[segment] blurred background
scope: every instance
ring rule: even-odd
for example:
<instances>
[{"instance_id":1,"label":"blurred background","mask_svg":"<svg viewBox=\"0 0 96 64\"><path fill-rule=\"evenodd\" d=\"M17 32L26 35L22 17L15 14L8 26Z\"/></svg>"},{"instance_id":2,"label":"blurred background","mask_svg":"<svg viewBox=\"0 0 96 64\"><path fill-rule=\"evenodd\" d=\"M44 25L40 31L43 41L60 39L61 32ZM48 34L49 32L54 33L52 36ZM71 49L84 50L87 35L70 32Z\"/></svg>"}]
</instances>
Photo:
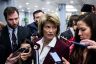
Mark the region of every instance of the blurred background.
<instances>
[{"instance_id":1,"label":"blurred background","mask_svg":"<svg viewBox=\"0 0 96 64\"><path fill-rule=\"evenodd\" d=\"M0 21L1 21L6 24L3 14L4 9L8 6L14 6L18 8L20 13L20 23L19 24L23 26L24 26L33 22L34 21L33 18L32 14L34 11L39 9L44 11L46 13L51 12L57 14L59 16L61 24L61 27L59 28L63 29L60 31L63 32L66 28L66 24L69 17L73 14L78 14L82 13L80 12L83 5L84 4L90 4L95 5L96 4L96 0L0 0Z\"/></svg>"}]
</instances>

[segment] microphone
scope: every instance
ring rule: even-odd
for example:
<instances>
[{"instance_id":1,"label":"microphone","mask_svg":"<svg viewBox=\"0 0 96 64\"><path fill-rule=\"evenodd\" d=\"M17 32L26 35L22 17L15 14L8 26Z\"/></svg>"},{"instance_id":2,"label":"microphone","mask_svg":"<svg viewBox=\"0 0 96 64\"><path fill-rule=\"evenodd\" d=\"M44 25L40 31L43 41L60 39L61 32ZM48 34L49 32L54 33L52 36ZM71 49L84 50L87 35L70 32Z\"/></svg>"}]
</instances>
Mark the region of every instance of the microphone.
<instances>
[{"instance_id":1,"label":"microphone","mask_svg":"<svg viewBox=\"0 0 96 64\"><path fill-rule=\"evenodd\" d=\"M73 44L79 47L83 48L87 48L88 45L80 44L80 42L73 42Z\"/></svg>"},{"instance_id":2,"label":"microphone","mask_svg":"<svg viewBox=\"0 0 96 64\"><path fill-rule=\"evenodd\" d=\"M36 50L38 50L40 47L41 46L37 43L34 43L33 49Z\"/></svg>"},{"instance_id":3,"label":"microphone","mask_svg":"<svg viewBox=\"0 0 96 64\"><path fill-rule=\"evenodd\" d=\"M38 51L40 47L41 46L37 43L34 43L33 49L35 50L36 54L36 64L39 64L39 51Z\"/></svg>"}]
</instances>

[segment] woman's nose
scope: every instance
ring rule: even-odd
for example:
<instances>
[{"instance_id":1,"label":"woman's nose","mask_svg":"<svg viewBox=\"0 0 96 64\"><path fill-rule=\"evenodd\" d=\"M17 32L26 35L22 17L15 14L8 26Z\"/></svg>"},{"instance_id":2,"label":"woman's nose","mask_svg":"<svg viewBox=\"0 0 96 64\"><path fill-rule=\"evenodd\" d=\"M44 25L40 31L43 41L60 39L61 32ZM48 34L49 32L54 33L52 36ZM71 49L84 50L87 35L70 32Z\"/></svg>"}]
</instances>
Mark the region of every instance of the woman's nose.
<instances>
[{"instance_id":1,"label":"woman's nose","mask_svg":"<svg viewBox=\"0 0 96 64\"><path fill-rule=\"evenodd\" d=\"M81 35L81 31L79 29L78 35Z\"/></svg>"}]
</instances>

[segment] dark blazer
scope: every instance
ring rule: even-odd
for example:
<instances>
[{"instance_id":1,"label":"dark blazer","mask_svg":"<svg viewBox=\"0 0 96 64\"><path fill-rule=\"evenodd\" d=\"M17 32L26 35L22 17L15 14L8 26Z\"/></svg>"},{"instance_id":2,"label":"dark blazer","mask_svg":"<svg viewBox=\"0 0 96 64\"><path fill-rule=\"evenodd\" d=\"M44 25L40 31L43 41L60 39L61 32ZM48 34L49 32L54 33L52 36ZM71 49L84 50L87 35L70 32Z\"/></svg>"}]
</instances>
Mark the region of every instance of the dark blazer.
<instances>
[{"instance_id":1,"label":"dark blazer","mask_svg":"<svg viewBox=\"0 0 96 64\"><path fill-rule=\"evenodd\" d=\"M55 47L50 49L50 50L45 58L45 59L43 63L44 64L55 64L55 62L52 57L51 58L50 52L56 52L62 60L62 57L67 58L65 59L69 60L69 50L68 46L65 45L61 40L57 39L57 41Z\"/></svg>"},{"instance_id":2,"label":"dark blazer","mask_svg":"<svg viewBox=\"0 0 96 64\"><path fill-rule=\"evenodd\" d=\"M11 52L12 54L12 51L10 39L7 26L5 26L2 31L1 33L0 40L0 63L5 64L5 62L7 58L10 54ZM30 36L30 30L24 27L18 26L17 39L18 37L18 49L20 45L20 41L25 38L30 38L31 34Z\"/></svg>"},{"instance_id":3,"label":"dark blazer","mask_svg":"<svg viewBox=\"0 0 96 64\"><path fill-rule=\"evenodd\" d=\"M70 29L69 29L64 32L62 32L60 36L62 36L68 39L71 39L69 38L73 37L73 35Z\"/></svg>"},{"instance_id":4,"label":"dark blazer","mask_svg":"<svg viewBox=\"0 0 96 64\"><path fill-rule=\"evenodd\" d=\"M32 34L36 33L35 34L38 32L38 26L36 22L34 22L26 26L29 28L30 28Z\"/></svg>"}]
</instances>

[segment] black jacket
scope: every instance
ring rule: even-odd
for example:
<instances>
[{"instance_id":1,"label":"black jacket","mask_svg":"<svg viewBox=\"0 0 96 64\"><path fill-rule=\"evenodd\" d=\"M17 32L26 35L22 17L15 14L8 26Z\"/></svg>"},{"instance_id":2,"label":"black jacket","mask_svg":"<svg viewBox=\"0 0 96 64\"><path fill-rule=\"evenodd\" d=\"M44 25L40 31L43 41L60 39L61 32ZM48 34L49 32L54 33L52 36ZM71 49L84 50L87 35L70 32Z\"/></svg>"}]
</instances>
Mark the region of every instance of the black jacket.
<instances>
[{"instance_id":1,"label":"black jacket","mask_svg":"<svg viewBox=\"0 0 96 64\"><path fill-rule=\"evenodd\" d=\"M10 54L11 52L12 54L12 51L10 39L7 26L5 26L2 31L1 33L0 40L0 64L3 63L1 64L5 64L5 62L7 58ZM31 34L30 36L30 30L29 29L24 27L18 26L17 39L18 37L18 49L20 46L20 41L25 38L30 38Z\"/></svg>"}]
</instances>

